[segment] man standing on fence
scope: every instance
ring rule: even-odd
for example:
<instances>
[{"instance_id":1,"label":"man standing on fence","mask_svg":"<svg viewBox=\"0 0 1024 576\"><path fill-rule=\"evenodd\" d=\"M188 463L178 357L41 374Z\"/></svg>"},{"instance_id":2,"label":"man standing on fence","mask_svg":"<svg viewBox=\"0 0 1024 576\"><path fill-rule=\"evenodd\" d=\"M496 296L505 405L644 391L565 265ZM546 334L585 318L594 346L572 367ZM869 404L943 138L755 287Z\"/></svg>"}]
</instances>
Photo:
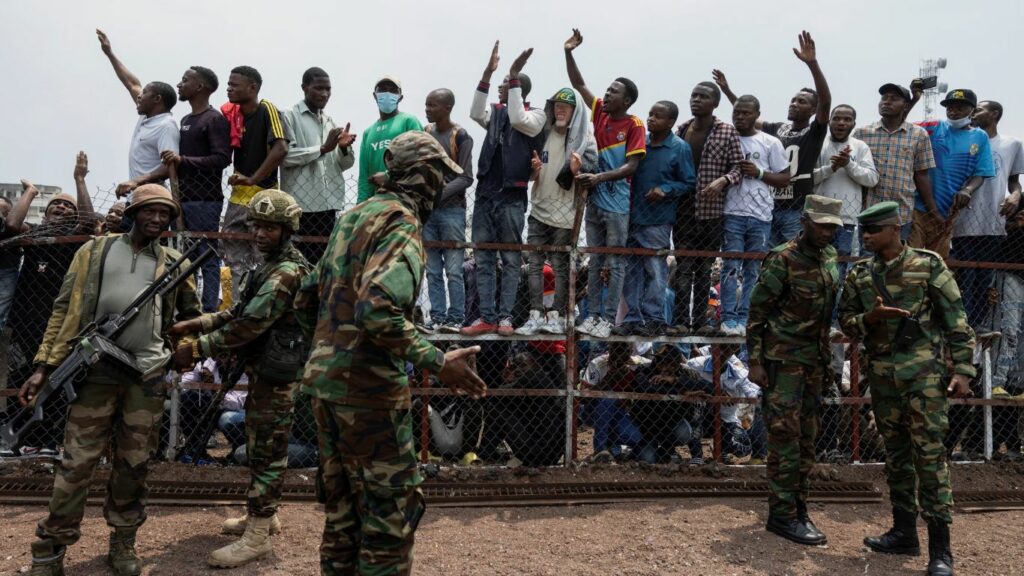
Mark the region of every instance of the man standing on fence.
<instances>
[{"instance_id":1,"label":"man standing on fence","mask_svg":"<svg viewBox=\"0 0 1024 576\"><path fill-rule=\"evenodd\" d=\"M255 68L239 65L230 72L227 87L228 104L222 107L231 125L231 136L234 149L234 173L227 179L232 188L228 206L225 211L222 232L248 234L248 206L255 194L262 190L276 188L278 184L278 168L288 152L288 143L292 138L289 126L273 103L258 98L263 78ZM251 239L226 239L220 242L223 263L231 268L233 300L239 296L244 272L251 270L258 258Z\"/></svg>"},{"instance_id":2,"label":"man standing on fence","mask_svg":"<svg viewBox=\"0 0 1024 576\"><path fill-rule=\"evenodd\" d=\"M201 313L193 279L188 279L174 291L146 304L117 340L117 346L134 355L142 371L142 378L127 378L111 370L92 369L69 408L64 446L65 454L57 469L47 517L39 522L36 533L39 539L32 543L33 576L62 575L66 547L78 541L89 485L98 462L112 443L112 466L103 514L112 529L107 561L118 576L140 575L141 564L134 548L137 529L146 521L146 478L148 461L156 447L166 388L166 364L171 351L168 339L162 335L174 321L195 318ZM90 323L108 314L119 314L181 254L158 243L159 237L181 211L168 189L152 183L138 187L126 214L134 219L129 234L108 235L89 241L77 251L55 301L44 338L35 357L36 371L23 386L18 398L24 406L32 402L49 374L61 364L71 350L72 338Z\"/></svg>"},{"instance_id":3,"label":"man standing on fence","mask_svg":"<svg viewBox=\"0 0 1024 576\"><path fill-rule=\"evenodd\" d=\"M768 432L769 514L766 529L792 541L808 545L823 544L828 540L809 518L807 506L811 470L815 460L815 440L819 427L822 390L831 360L829 334L839 281L836 252L831 243L841 220L842 201L810 194L805 200L802 222L803 230L795 239L772 249L763 264L759 280L751 296L747 336L749 355L749 380L763 388L764 417Z\"/></svg>"},{"instance_id":4,"label":"man standing on fence","mask_svg":"<svg viewBox=\"0 0 1024 576\"><path fill-rule=\"evenodd\" d=\"M375 84L373 93L379 112L379 119L367 128L363 133L359 155L359 172L357 204L372 197L377 186L387 179L387 170L383 159L389 142L401 134L410 131L420 131L422 127L418 119L412 115L398 110L399 104L403 98L401 81L394 77L385 75Z\"/></svg>"},{"instance_id":5,"label":"man standing on fence","mask_svg":"<svg viewBox=\"0 0 1024 576\"><path fill-rule=\"evenodd\" d=\"M161 154L165 151L179 152L179 130L170 112L176 102L174 89L167 83L155 81L143 86L140 81L114 54L109 40L104 32L96 30L101 49L109 60L117 77L128 91L139 116L129 147L129 179L116 187L116 196L121 197L131 194L134 189L145 183L164 183L169 174L168 168L162 162Z\"/></svg>"},{"instance_id":6,"label":"man standing on fence","mask_svg":"<svg viewBox=\"0 0 1024 576\"><path fill-rule=\"evenodd\" d=\"M230 125L221 112L210 105L209 99L219 86L218 78L212 70L201 66L193 66L186 70L177 88L179 100L189 102L192 111L181 119L179 153L169 150L161 152L164 164L177 166L178 190L185 230L191 232L217 232L220 227L220 218L224 202L222 172L231 162ZM202 265L202 303L204 312L215 312L219 302L219 274L220 262L218 258L210 258ZM202 240L208 246L217 247L217 240Z\"/></svg>"},{"instance_id":7,"label":"man standing on fence","mask_svg":"<svg viewBox=\"0 0 1024 576\"><path fill-rule=\"evenodd\" d=\"M977 374L972 362L975 343L974 332L967 324L960 292L953 275L936 253L907 246L900 239L899 204L885 201L861 213L858 218L864 233L865 247L874 254L873 258L857 262L846 277L840 307L840 323L847 337L864 342L865 365L876 422L885 445L887 478L893 510L894 527L881 536L864 538L865 545L878 552L919 555L916 521L918 506L928 524L929 558L928 574L943 575L953 574L949 531L953 503L944 440L948 430L948 397L970 396L969 381ZM947 370L946 355L952 359L953 375Z\"/></svg>"},{"instance_id":8,"label":"man standing on fence","mask_svg":"<svg viewBox=\"0 0 1024 576\"><path fill-rule=\"evenodd\" d=\"M435 138L452 160L459 164L463 174L446 174L444 188L430 217L423 225L423 241L465 242L466 230L466 193L472 182L472 157L473 139L466 130L451 120L451 113L455 103L455 96L451 90L440 88L428 93L425 103L425 112L428 123L423 129ZM457 334L465 323L465 288L463 276L465 249L427 248L427 276L431 323L444 332ZM445 276L447 280L447 295L445 288Z\"/></svg>"},{"instance_id":9,"label":"man standing on fence","mask_svg":"<svg viewBox=\"0 0 1024 576\"><path fill-rule=\"evenodd\" d=\"M311 67L303 73L301 87L305 97L284 113L293 136L281 169L281 189L294 198L301 210L301 228L303 236L322 237L325 241L333 229L338 211L344 208L346 185L344 171L352 167L355 161L352 145L357 137L349 131L349 123L343 128L337 126L334 120L323 111L331 97L332 85L328 74L320 67ZM303 242L296 246L311 264L317 263L325 250L325 242Z\"/></svg>"},{"instance_id":10,"label":"man standing on fence","mask_svg":"<svg viewBox=\"0 0 1024 576\"><path fill-rule=\"evenodd\" d=\"M390 178L379 186L373 202L364 202L341 216L330 239L326 254L303 283L295 302L297 319L314 346L304 372L301 391L312 396L320 447L319 497L325 504L325 526L320 551L322 574L411 574L414 533L425 508L414 449L410 393L406 365L431 372L452 388L480 398L487 388L467 362L479 346L444 353L422 337L413 325L413 311L422 278L425 258L420 236L421 224L428 219L443 188L445 171L462 172L432 136L415 130L392 139L384 157Z\"/></svg>"},{"instance_id":11,"label":"man standing on fence","mask_svg":"<svg viewBox=\"0 0 1024 576\"><path fill-rule=\"evenodd\" d=\"M276 513L281 498L298 376L306 360L308 349L294 316L293 300L302 280L309 273L309 264L292 242L291 236L299 231L302 210L290 195L273 189L257 192L247 209L256 247L264 258L261 266L245 276L240 299L233 309L177 323L169 331L174 336L203 333L196 341L178 347L172 360L176 369L186 371L198 360L233 353L251 369L246 406L247 458L251 474L246 515L224 521L223 532L242 535L238 541L212 552L206 561L214 567L237 567L271 553L270 537L281 529Z\"/></svg>"},{"instance_id":12,"label":"man standing on fence","mask_svg":"<svg viewBox=\"0 0 1024 576\"><path fill-rule=\"evenodd\" d=\"M580 94L584 104L590 108L598 153L598 172L577 174L576 186L591 190L587 203L585 220L587 243L590 247L625 247L628 235L631 188L631 178L646 155L646 133L642 119L627 112L638 98L638 87L628 78L618 77L609 84L603 98L598 98L586 85L572 52L584 42L579 29L574 29L572 36L563 44L567 70L571 84ZM576 328L580 333L600 338L608 337L615 323L621 297L625 269L623 256L616 254L593 254L589 255L587 293L587 318Z\"/></svg>"},{"instance_id":13,"label":"man standing on fence","mask_svg":"<svg viewBox=\"0 0 1024 576\"><path fill-rule=\"evenodd\" d=\"M472 221L472 242L521 244L527 203L527 189L531 175L531 161L533 153L542 151L546 116L544 110L532 107L525 100L532 88L530 77L521 72L533 50L529 49L521 53L510 67L509 73L498 88L498 102L487 105L491 77L499 62L499 45L496 41L474 95L469 116L487 131L478 160L477 183ZM461 330L464 335L474 336L492 333L508 336L513 334L512 314L519 283L522 252L517 248L510 250L493 250L475 249L477 289L481 317ZM501 260L501 281L498 287L498 256Z\"/></svg>"},{"instance_id":14,"label":"man standing on fence","mask_svg":"<svg viewBox=\"0 0 1024 576\"><path fill-rule=\"evenodd\" d=\"M808 66L814 82L814 89L802 88L791 100L788 111L787 122L757 122L756 128L781 140L789 160L791 180L786 187L775 189L775 198L769 245L773 246L782 244L794 238L802 229L800 208L806 195L813 193L812 171L817 165L818 157L827 133L831 103L830 89L816 58L816 45L810 34L804 30L799 37L799 48L793 48L794 55ZM737 97L730 89L723 73L717 70L713 72L716 81L732 103L736 103Z\"/></svg>"}]
</instances>

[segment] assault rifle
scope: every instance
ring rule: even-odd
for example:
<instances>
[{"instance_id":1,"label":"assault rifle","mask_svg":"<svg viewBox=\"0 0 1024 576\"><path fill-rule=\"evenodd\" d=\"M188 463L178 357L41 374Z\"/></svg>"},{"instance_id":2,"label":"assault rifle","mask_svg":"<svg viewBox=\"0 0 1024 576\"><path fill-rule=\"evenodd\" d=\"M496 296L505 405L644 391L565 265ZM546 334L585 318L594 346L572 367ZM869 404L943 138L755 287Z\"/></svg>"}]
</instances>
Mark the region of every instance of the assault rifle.
<instances>
[{"instance_id":1,"label":"assault rifle","mask_svg":"<svg viewBox=\"0 0 1024 576\"><path fill-rule=\"evenodd\" d=\"M204 262L217 254L212 248L208 249L191 262L189 266L176 275L183 263L196 253L201 245L197 242L180 258L174 262L148 287L143 291L119 314L105 315L86 326L72 341L74 346L67 358L49 374L30 406L22 407L0 430L0 437L9 446L15 446L27 428L43 418L43 407L47 399L60 390L64 390L68 403L77 399L77 390L92 367L102 363L104 368L134 377L141 377L142 373L133 354L125 351L116 344L116 340L147 303L176 289L180 283L191 277Z\"/></svg>"}]
</instances>

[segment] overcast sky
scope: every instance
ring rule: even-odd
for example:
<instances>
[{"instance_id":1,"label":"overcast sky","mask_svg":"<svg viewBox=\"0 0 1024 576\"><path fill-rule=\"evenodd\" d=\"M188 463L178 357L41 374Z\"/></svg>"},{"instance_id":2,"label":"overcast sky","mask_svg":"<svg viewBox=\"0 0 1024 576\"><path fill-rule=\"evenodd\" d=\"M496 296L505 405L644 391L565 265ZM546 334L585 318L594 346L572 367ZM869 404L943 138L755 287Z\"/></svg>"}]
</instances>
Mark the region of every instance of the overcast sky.
<instances>
[{"instance_id":1,"label":"overcast sky","mask_svg":"<svg viewBox=\"0 0 1024 576\"><path fill-rule=\"evenodd\" d=\"M589 86L600 95L615 76L628 76L638 84L640 97L631 111L645 120L651 103L665 98L677 102L686 116L688 95L695 82L709 79L712 67L724 69L735 91L760 97L764 120L784 120L789 97L802 86L813 84L805 65L791 53L801 29L809 30L817 42L819 61L830 83L834 102L855 105L861 125L877 119L877 87L892 80L907 85L924 58L946 57L950 63L940 78L951 86L973 88L981 99L999 99L1007 109L1001 132L1024 137L1021 75L1014 70L1024 3L1019 0L991 1L911 0L720 2L678 0L617 2L602 0L575 3L532 0L505 3L456 0L370 2L168 1L86 0L47 2L0 0L0 30L3 109L8 110L0 146L0 182L16 182L20 177L73 190L72 170L77 150L86 150L90 159L89 188L109 189L127 177L127 148L137 116L133 104L99 49L94 28L106 30L115 52L143 82L159 80L176 85L187 66L203 65L214 69L222 82L213 104L226 102L224 87L230 68L243 63L257 68L265 79L261 96L286 109L301 99L300 76L308 66L321 66L332 76L334 93L326 111L342 124L349 120L359 133L377 118L371 87L383 73L402 79L405 97L399 108L423 118L423 98L432 88L449 87L458 99L452 119L470 129L479 146L482 133L468 118L469 104L495 38L502 42L501 76L521 49L536 48L525 70L533 78L535 102L568 85L561 45L575 27L581 28L585 40L575 55ZM725 98L717 114L728 120L732 111ZM179 103L172 112L179 119L188 112L188 103ZM921 119L921 105L911 119Z\"/></svg>"}]
</instances>

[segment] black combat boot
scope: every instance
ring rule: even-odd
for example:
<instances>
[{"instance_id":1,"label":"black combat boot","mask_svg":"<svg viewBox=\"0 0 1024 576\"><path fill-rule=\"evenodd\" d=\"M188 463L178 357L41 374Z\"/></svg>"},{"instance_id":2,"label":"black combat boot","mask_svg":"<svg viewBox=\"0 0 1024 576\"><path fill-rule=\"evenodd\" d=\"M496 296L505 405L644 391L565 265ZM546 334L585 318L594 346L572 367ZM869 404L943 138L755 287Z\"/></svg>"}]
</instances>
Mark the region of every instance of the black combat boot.
<instances>
[{"instance_id":1,"label":"black combat boot","mask_svg":"<svg viewBox=\"0 0 1024 576\"><path fill-rule=\"evenodd\" d=\"M806 524L797 518L785 519L770 515L766 524L766 530L794 542L805 545L817 545L825 543L825 536L816 530L812 531Z\"/></svg>"},{"instance_id":2,"label":"black combat boot","mask_svg":"<svg viewBox=\"0 0 1024 576\"><path fill-rule=\"evenodd\" d=\"M807 504L803 501L798 501L797 506L797 520L803 523L810 533L816 538L820 538L820 544L824 544L827 543L827 537L816 526L810 518L807 509Z\"/></svg>"},{"instance_id":3,"label":"black combat boot","mask_svg":"<svg viewBox=\"0 0 1024 576\"><path fill-rule=\"evenodd\" d=\"M927 576L954 576L953 559L951 551L949 524L930 520L928 524L929 550L929 562L927 572Z\"/></svg>"},{"instance_id":4,"label":"black combat boot","mask_svg":"<svg viewBox=\"0 0 1024 576\"><path fill-rule=\"evenodd\" d=\"M892 511L893 519L893 527L888 531L880 536L874 537L869 536L864 539L864 544L876 552L917 556L920 555L920 547L916 527L917 513L905 511L894 507Z\"/></svg>"},{"instance_id":5,"label":"black combat boot","mask_svg":"<svg viewBox=\"0 0 1024 576\"><path fill-rule=\"evenodd\" d=\"M141 572L141 563L135 551L135 543L137 528L119 528L110 533L109 550L107 560L113 571L118 576L138 576Z\"/></svg>"}]
</instances>

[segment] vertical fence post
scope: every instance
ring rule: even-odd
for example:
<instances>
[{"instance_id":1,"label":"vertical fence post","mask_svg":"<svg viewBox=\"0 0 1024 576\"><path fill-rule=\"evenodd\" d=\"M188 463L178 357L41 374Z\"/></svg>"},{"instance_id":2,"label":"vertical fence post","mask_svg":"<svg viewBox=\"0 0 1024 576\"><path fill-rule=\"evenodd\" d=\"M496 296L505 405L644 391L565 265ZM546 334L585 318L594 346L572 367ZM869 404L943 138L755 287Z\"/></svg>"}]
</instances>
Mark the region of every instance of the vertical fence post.
<instances>
[{"instance_id":1,"label":"vertical fence post","mask_svg":"<svg viewBox=\"0 0 1024 576\"><path fill-rule=\"evenodd\" d=\"M984 457L986 461L991 461L993 454L993 407L989 404L983 405L984 423ZM983 374L984 398L989 401L992 397L991 348L986 346L983 350Z\"/></svg>"},{"instance_id":2,"label":"vertical fence post","mask_svg":"<svg viewBox=\"0 0 1024 576\"><path fill-rule=\"evenodd\" d=\"M167 461L174 461L176 458L180 423L180 384L181 380L180 375L173 373L170 385L170 405L168 442L165 451L164 455Z\"/></svg>"},{"instance_id":3,"label":"vertical fence post","mask_svg":"<svg viewBox=\"0 0 1024 576\"><path fill-rule=\"evenodd\" d=\"M716 462L721 462L722 456L722 439L721 402L714 402L714 416L713 457ZM713 370L714 397L722 396L721 379L722 363L721 350L717 343L711 343Z\"/></svg>"},{"instance_id":4,"label":"vertical fence post","mask_svg":"<svg viewBox=\"0 0 1024 576\"><path fill-rule=\"evenodd\" d=\"M429 427L429 402L430 396L427 394L420 394L421 401L420 428L420 440L421 444L420 459L421 463L425 463L429 462L429 442L430 438ZM429 385L429 372L423 369L422 376L421 388L426 389Z\"/></svg>"},{"instance_id":5,"label":"vertical fence post","mask_svg":"<svg viewBox=\"0 0 1024 576\"><path fill-rule=\"evenodd\" d=\"M851 398L858 401L861 397L860 388L859 341L850 341L850 391ZM860 462L861 457L860 450L860 427L861 409L863 405L858 402L850 405L851 421L851 453L853 462Z\"/></svg>"}]
</instances>

